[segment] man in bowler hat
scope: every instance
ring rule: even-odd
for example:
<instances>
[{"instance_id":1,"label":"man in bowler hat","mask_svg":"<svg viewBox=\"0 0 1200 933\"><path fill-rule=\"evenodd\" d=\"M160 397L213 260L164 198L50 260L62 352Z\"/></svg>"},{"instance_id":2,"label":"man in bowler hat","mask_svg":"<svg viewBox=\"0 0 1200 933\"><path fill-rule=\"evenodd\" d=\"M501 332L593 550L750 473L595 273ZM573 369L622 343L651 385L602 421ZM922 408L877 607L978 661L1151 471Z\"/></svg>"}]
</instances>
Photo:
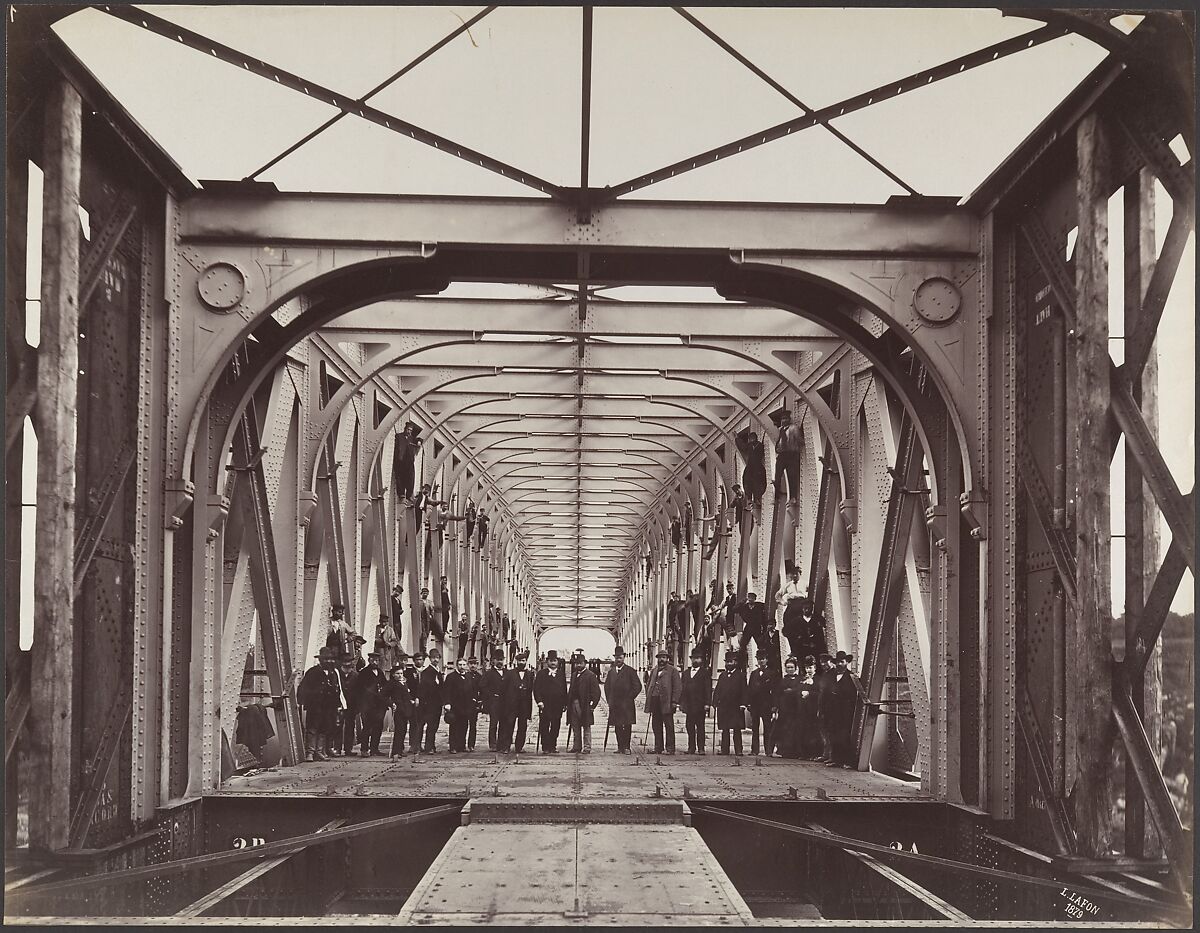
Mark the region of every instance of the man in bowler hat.
<instances>
[{"instance_id":1,"label":"man in bowler hat","mask_svg":"<svg viewBox=\"0 0 1200 933\"><path fill-rule=\"evenodd\" d=\"M620 645L614 649L614 660L605 683L605 694L609 708L608 721L616 733L617 748L614 753L630 754L632 726L636 721L635 699L642 689L642 684L636 673L625 664L625 651Z\"/></svg>"}]
</instances>

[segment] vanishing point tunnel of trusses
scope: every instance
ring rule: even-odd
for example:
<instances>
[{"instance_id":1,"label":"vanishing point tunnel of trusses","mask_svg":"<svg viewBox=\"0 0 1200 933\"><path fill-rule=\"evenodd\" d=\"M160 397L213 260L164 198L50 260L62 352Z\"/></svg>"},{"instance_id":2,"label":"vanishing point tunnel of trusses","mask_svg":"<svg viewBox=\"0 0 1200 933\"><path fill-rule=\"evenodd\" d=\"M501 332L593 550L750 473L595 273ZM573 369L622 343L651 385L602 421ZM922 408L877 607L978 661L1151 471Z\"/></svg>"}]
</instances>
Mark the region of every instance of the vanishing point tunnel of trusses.
<instances>
[{"instance_id":1,"label":"vanishing point tunnel of trusses","mask_svg":"<svg viewBox=\"0 0 1200 933\"><path fill-rule=\"evenodd\" d=\"M39 346L25 344L26 306L9 300L8 490L20 516L25 416L37 431L36 538L31 553L8 523L8 646L20 647L20 568L35 565L31 649L10 651L6 705L10 799L28 798L28 830L10 807L7 840L37 871L14 890L21 913L206 913L256 891L256 911L322 913L334 902L394 901L410 921L437 917L436 878L493 822L525 849L530 807L546 822L696 825L688 840L732 918L751 919L746 902L817 879L818 854L839 853L806 901L824 917L1054 918L1054 887L1067 881L1115 918L1177 917L1180 888L1191 894L1190 841L1156 759L1155 642L1195 549L1192 505L1158 451L1154 338L1193 223L1193 166L1167 143L1193 137L1177 52L1183 25L1153 13L1128 35L1089 14L1045 14L1046 25L834 105L855 111L1077 31L1108 56L968 199L926 197L851 139L842 140L905 191L878 205L636 199L626 196L692 170L682 162L602 189L588 185L592 10L583 11L583 127L579 186L546 181L135 7L103 13L538 191L529 197L296 193L252 177L194 184L49 28L57 13L18 15L16 59L31 77L10 100L9 227L25 229L29 164L43 176ZM750 668L760 647L773 670L814 642L754 629L745 599L754 592L777 624L801 591L829 654L850 653L861 689L847 708L841 769L777 758L664 760L641 739L637 760L423 755L414 760L312 760L296 684L327 644L462 657L537 655L550 628L604 629L641 677L664 648L683 667L697 648L710 690L728 651ZM1109 460L1124 439L1127 632L1115 660L1109 618ZM1108 201L1118 195L1124 211L1125 345L1121 366L1108 357ZM708 164L817 125L833 132L831 111L807 116L694 159ZM345 853L347 890L302 890L332 846ZM1110 830L1112 737L1125 765L1123 839ZM1161 249L1154 247L1154 186L1173 209ZM247 746L249 709L270 723L271 743ZM24 277L27 244L9 237L10 282ZM685 10L679 13L760 78L761 71ZM576 914L618 915L576 887ZM272 858L242 873L255 846Z\"/></svg>"}]
</instances>

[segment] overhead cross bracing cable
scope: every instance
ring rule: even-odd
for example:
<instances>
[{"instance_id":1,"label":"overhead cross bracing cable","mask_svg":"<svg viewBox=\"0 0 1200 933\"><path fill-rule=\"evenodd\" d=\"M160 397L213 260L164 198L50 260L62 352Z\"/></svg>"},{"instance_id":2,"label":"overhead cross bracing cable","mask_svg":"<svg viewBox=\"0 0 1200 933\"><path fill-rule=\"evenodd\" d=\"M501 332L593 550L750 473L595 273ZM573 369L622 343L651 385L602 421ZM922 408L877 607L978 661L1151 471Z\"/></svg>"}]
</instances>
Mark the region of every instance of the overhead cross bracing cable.
<instances>
[{"instance_id":1,"label":"overhead cross bracing cable","mask_svg":"<svg viewBox=\"0 0 1200 933\"><path fill-rule=\"evenodd\" d=\"M596 199L609 201L667 179L678 176L725 158L733 156L819 124L866 108L876 103L900 96L906 93L1068 34L1070 29L1060 26L1047 26L1023 35L1008 39L934 67L888 83L794 119L773 126L605 189Z\"/></svg>"},{"instance_id":2,"label":"overhead cross bracing cable","mask_svg":"<svg viewBox=\"0 0 1200 933\"><path fill-rule=\"evenodd\" d=\"M492 6L486 8L459 26L392 75L377 85L356 101L359 106L363 105L437 52L497 8ZM342 110L280 153L251 174L245 177L249 180L253 180L336 124L349 112Z\"/></svg>"},{"instance_id":3,"label":"overhead cross bracing cable","mask_svg":"<svg viewBox=\"0 0 1200 933\"><path fill-rule=\"evenodd\" d=\"M806 115L813 114L814 110L768 75L752 61L714 31L682 7L675 7L674 10L741 64L783 96ZM834 127L828 117L818 120L833 136L870 164L912 195L920 195L918 191L902 179L881 162L839 130Z\"/></svg>"},{"instance_id":4,"label":"overhead cross bracing cable","mask_svg":"<svg viewBox=\"0 0 1200 933\"><path fill-rule=\"evenodd\" d=\"M566 197L567 190L546 180L390 114L244 53L134 6L105 5L98 8L107 14L257 75L404 136L560 200Z\"/></svg>"}]
</instances>

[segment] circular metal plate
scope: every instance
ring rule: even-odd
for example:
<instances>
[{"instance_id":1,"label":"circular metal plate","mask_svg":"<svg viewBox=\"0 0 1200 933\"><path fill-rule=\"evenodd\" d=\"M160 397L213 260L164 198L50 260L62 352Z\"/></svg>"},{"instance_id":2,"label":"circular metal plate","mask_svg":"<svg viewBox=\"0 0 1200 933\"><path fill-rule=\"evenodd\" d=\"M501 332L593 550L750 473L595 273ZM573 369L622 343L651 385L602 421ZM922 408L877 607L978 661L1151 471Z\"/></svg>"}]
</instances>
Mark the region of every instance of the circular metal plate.
<instances>
[{"instance_id":1,"label":"circular metal plate","mask_svg":"<svg viewBox=\"0 0 1200 933\"><path fill-rule=\"evenodd\" d=\"M198 282L198 289L201 300L210 308L216 311L228 311L238 305L246 295L246 278L243 272L235 265L225 262L219 262L208 266L200 276Z\"/></svg>"},{"instance_id":2,"label":"circular metal plate","mask_svg":"<svg viewBox=\"0 0 1200 933\"><path fill-rule=\"evenodd\" d=\"M962 298L959 289L949 280L939 277L932 277L924 281L916 290L913 300L914 309L925 320L931 323L940 324L949 322L956 316L961 308Z\"/></svg>"}]
</instances>

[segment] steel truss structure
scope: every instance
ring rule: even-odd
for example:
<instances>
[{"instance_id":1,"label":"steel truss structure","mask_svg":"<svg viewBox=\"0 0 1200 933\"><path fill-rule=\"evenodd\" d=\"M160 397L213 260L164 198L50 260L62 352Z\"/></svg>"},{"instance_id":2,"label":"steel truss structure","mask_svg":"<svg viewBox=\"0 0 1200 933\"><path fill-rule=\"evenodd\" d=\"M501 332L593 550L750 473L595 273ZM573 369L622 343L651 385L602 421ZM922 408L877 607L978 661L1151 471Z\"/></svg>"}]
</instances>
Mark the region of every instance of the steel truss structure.
<instances>
[{"instance_id":1,"label":"steel truss structure","mask_svg":"<svg viewBox=\"0 0 1200 933\"><path fill-rule=\"evenodd\" d=\"M602 626L641 664L669 641L669 594L757 590L772 606L784 560L795 561L828 624L828 644L859 656L865 697L854 722L860 766L917 772L929 797L983 813L1007 840L1069 859L1107 855L1110 745L1119 737L1128 767L1124 852L1136 859L1165 853L1179 887L1191 891L1190 845L1156 763L1156 642L1185 568L1195 571L1194 500L1171 475L1158 449L1155 344L1166 299L1194 223L1194 161L1179 162L1167 141L1192 141L1191 105L1178 80L1180 21L1155 12L1128 38L1081 14L1047 14L1045 28L815 111L683 10L679 14L804 111L801 117L608 189L588 187L590 12L584 15L581 185L567 189L372 108L369 94L354 100L130 6L104 11L337 107L339 119L366 119L532 187L549 198L299 195L253 180L286 152L242 182L193 186L47 29L60 10L20 19L12 48L32 82L9 95L6 452L8 456L6 762L27 742L32 846L43 852L123 845L184 800L219 788L248 668L264 670L287 766L303 757L294 685L328 634L332 607L369 639L396 582L405 584L402 646L418 645L424 584L447 625L506 621L524 648L557 625ZM880 207L622 200L655 182L1077 30L1111 48L1108 58L962 206L923 197L847 136L840 141L911 192ZM743 481L736 434L748 427L764 438L771 475L778 408L791 409L804 434L797 503L769 491L735 523L732 488ZM1126 650L1114 661L1110 642L1109 465L1122 437L1126 462ZM40 345L24 343L25 164L45 171ZM449 503L449 524L427 528L395 493L393 438L410 419L424 430L417 478ZM1123 191L1125 355L1117 366L1108 354L1107 203ZM22 554L20 462L26 416L38 435L36 550ZM12 585L30 559L37 565L33 651L21 658ZM708 288L719 301L605 300L603 288L626 284ZM525 298L452 298L460 283L521 284ZM1154 252L1154 181L1174 207L1162 250ZM486 541L457 519L469 499L492 520ZM879 858L888 854L832 836L827 843ZM1173 536L1162 554L1155 529L1161 513ZM80 242L79 206L90 212L93 236ZM459 649L459 630L448 626L442 650ZM360 828L325 826L330 839Z\"/></svg>"}]
</instances>

